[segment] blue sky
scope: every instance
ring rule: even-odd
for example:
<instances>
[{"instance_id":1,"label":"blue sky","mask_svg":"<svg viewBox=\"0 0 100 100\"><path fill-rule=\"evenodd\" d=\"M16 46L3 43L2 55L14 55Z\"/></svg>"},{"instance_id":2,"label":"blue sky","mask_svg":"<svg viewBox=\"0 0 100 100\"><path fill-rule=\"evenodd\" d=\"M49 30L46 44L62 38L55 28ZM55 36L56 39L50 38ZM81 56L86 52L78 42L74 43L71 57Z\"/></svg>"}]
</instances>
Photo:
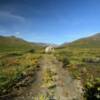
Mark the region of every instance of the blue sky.
<instances>
[{"instance_id":1,"label":"blue sky","mask_svg":"<svg viewBox=\"0 0 100 100\"><path fill-rule=\"evenodd\" d=\"M65 42L69 42L77 39L80 38L92 35L98 32L100 32L100 0L0 0L0 35L6 35L4 36L14 35L22 38L29 41L38 42L55 43L60 44Z\"/></svg>"}]
</instances>

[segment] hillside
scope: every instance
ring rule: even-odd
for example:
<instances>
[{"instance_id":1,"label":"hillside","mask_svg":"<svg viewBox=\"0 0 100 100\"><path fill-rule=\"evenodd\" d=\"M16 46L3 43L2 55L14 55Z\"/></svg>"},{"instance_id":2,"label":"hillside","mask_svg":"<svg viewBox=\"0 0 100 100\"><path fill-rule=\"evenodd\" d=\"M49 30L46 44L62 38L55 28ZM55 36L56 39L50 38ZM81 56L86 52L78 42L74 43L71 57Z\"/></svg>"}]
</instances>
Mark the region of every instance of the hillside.
<instances>
[{"instance_id":1,"label":"hillside","mask_svg":"<svg viewBox=\"0 0 100 100\"><path fill-rule=\"evenodd\" d=\"M6 37L4 36L0 36L0 52L6 52L19 51L26 51L32 49L41 49L41 47L43 47L41 44L37 43L31 43L24 40L16 37L14 36L10 36Z\"/></svg>"},{"instance_id":2,"label":"hillside","mask_svg":"<svg viewBox=\"0 0 100 100\"><path fill-rule=\"evenodd\" d=\"M94 35L89 37L84 38L74 41L70 43L66 43L63 45L61 46L63 47L67 47L65 46L69 47L82 48L100 48L100 33L98 33Z\"/></svg>"},{"instance_id":3,"label":"hillside","mask_svg":"<svg viewBox=\"0 0 100 100\"><path fill-rule=\"evenodd\" d=\"M100 49L96 49L99 48L100 34L95 35L87 38L81 39L69 44L63 45L63 48L59 47L60 48L55 48L55 52L51 53L47 53L47 54L43 52L43 48L48 45L47 44L41 43L31 43L19 38L13 37L15 36L6 37L0 36L0 100L52 100L100 100L98 99L98 95L99 91L98 88L100 88L100 84L98 87L98 85L100 82ZM87 46L89 47L85 49L82 48L82 42L79 41L84 41L84 47ZM24 51L20 53L18 51ZM69 47L67 46L71 47L73 48L67 48ZM33 51L36 50L36 52ZM87 41L88 43L85 42Z\"/></svg>"}]
</instances>

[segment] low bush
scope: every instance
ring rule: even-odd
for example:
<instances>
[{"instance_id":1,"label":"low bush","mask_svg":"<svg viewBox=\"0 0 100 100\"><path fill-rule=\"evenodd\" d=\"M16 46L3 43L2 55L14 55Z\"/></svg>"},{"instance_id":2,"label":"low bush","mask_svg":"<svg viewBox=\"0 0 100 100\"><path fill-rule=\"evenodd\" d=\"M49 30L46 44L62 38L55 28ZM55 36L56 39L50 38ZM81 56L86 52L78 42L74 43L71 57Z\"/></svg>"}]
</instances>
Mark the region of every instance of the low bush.
<instances>
[{"instance_id":1,"label":"low bush","mask_svg":"<svg viewBox=\"0 0 100 100\"><path fill-rule=\"evenodd\" d=\"M86 100L100 100L100 78L97 79L92 81L88 81L85 86L85 92L84 97L85 95Z\"/></svg>"}]
</instances>

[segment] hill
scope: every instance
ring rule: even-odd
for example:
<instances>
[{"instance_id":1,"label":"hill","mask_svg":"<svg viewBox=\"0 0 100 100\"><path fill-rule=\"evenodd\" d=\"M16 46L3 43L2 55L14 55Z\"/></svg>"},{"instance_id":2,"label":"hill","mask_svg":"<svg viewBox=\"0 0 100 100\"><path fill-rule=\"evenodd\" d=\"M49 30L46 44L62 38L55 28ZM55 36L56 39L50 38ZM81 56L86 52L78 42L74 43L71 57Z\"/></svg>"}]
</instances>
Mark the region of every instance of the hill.
<instances>
[{"instance_id":1,"label":"hill","mask_svg":"<svg viewBox=\"0 0 100 100\"><path fill-rule=\"evenodd\" d=\"M100 33L98 33L94 35L89 37L84 38L74 41L70 43L66 43L61 46L62 47L69 47L82 48L100 48Z\"/></svg>"},{"instance_id":2,"label":"hill","mask_svg":"<svg viewBox=\"0 0 100 100\"><path fill-rule=\"evenodd\" d=\"M42 48L44 46L39 43L32 43L24 40L20 38L14 37L16 36L0 36L0 52L10 52L14 51L12 52L16 51L14 52L19 51L26 51L32 49L33 49L37 50Z\"/></svg>"}]
</instances>

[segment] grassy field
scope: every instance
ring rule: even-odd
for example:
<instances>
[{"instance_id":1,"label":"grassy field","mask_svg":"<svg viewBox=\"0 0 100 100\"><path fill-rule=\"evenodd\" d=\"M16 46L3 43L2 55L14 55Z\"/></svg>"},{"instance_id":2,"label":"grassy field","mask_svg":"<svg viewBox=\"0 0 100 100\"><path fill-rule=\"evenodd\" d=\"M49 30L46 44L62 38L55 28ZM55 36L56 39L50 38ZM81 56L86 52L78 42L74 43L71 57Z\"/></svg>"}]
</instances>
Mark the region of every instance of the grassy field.
<instances>
[{"instance_id":1,"label":"grassy field","mask_svg":"<svg viewBox=\"0 0 100 100\"><path fill-rule=\"evenodd\" d=\"M42 54L38 54L34 53L36 54L32 53L34 54L30 53L25 53L27 54L18 55L8 54L10 55L5 55L1 56L0 61L0 95L3 95L9 92L9 94L12 90L13 89L17 87L17 88L21 86L22 85L28 84L28 81L30 81L32 76L33 78L34 76L34 74L37 69L37 62L41 55ZM28 77L30 78L26 81L22 83L20 81L26 78L27 77Z\"/></svg>"},{"instance_id":2,"label":"grassy field","mask_svg":"<svg viewBox=\"0 0 100 100\"><path fill-rule=\"evenodd\" d=\"M15 92L15 95L17 91L14 90L16 90L21 87L24 87L30 84L32 80L33 81L34 81L36 77L35 74L38 70L38 62L40 58L44 55L44 47L36 45L36 43L34 46L22 40L18 39L17 39L14 37L10 37L9 45L8 43L7 45L9 38L5 38L0 37L2 39L0 43L0 97L6 95L10 93L12 93L12 91L16 91ZM100 49L99 44L97 36L96 39L94 39L95 42L91 41L91 39L90 38L87 46L84 45L84 46L81 44L87 44L83 42L84 40L81 42L76 41L75 43L70 45L66 45L55 48L55 52L53 53L54 57L56 57L59 62L62 62L63 65L62 66L64 69L69 71L74 79L82 80L81 81L84 87L84 95L86 99L87 100L99 100L100 98ZM44 73L44 82L46 82L51 81L52 84L52 80L53 73L52 73L49 71L45 72ZM4 42L2 41L7 40ZM13 42L13 43L11 42L12 40ZM43 97L42 97L40 98L45 98ZM93 40L93 36L92 39ZM97 38L97 42L96 40Z\"/></svg>"},{"instance_id":3,"label":"grassy field","mask_svg":"<svg viewBox=\"0 0 100 100\"><path fill-rule=\"evenodd\" d=\"M58 59L59 60L63 62L64 66L67 69L65 70L69 70L73 77L73 78L78 79L82 81L83 85L85 88L85 96L87 99L88 100L99 100L100 96L100 89L99 91L100 87L100 48L84 48L66 47L64 48L60 47L62 48L57 48L56 53L55 51L55 55Z\"/></svg>"}]
</instances>

